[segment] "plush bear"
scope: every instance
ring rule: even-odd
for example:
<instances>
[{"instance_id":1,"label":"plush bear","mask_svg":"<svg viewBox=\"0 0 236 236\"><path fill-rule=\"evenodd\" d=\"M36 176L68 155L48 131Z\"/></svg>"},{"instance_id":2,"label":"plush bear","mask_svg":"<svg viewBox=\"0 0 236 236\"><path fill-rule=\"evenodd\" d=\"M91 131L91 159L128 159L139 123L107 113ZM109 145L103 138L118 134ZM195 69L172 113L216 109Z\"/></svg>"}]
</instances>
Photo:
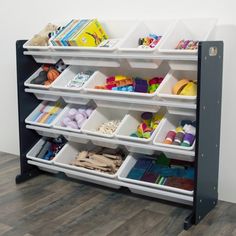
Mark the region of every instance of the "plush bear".
<instances>
[{"instance_id":1,"label":"plush bear","mask_svg":"<svg viewBox=\"0 0 236 236\"><path fill-rule=\"evenodd\" d=\"M49 42L48 43L49 39L49 34L52 32L57 30L58 26L57 26L53 24L49 23L42 31L35 35L34 36L30 41L29 44L29 46L48 46Z\"/></svg>"}]
</instances>

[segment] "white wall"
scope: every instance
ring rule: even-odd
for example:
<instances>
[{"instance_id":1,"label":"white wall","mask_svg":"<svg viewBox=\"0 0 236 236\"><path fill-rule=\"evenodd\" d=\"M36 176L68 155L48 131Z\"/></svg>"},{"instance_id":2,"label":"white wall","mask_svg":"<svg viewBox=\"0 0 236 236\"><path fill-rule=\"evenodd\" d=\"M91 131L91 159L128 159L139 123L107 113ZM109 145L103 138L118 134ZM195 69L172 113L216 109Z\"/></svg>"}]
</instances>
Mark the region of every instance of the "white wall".
<instances>
[{"instance_id":1,"label":"white wall","mask_svg":"<svg viewBox=\"0 0 236 236\"><path fill-rule=\"evenodd\" d=\"M224 1L220 0L200 0L193 2L188 0L176 1L151 0L147 1L139 0L120 1L108 0L102 0L98 1L92 0L85 1L71 0L67 2L54 1L42 0L38 2L28 0L16 1L9 1L1 2L0 15L0 33L1 31L0 44L1 59L0 68L1 73L0 100L0 150L6 152L17 154L19 151L18 134L17 113L16 80L15 49L15 41L18 39L26 39L30 37L49 22L57 22L70 20L72 18L83 18L95 17L99 18L124 19L155 18L207 17L217 17L219 20L219 24L232 24L235 26L220 27L218 31L218 35L225 40L224 78L223 85L223 103L222 124L221 147L220 168L219 189L220 199L228 201L236 202L236 190L235 186L236 172L234 168L236 165L236 159L234 156L234 134L236 133L235 122L235 111L233 102L235 99L235 93L236 81L233 75L234 57L236 50L234 49L236 32L235 0Z\"/></svg>"}]
</instances>

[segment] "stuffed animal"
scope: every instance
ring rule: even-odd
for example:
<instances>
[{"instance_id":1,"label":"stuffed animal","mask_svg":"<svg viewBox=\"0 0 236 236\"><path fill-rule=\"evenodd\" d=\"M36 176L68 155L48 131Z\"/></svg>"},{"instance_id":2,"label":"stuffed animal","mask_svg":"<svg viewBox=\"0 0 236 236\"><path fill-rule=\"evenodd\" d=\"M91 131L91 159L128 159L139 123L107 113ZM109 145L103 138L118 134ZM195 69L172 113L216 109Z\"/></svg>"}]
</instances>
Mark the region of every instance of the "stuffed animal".
<instances>
[{"instance_id":1,"label":"stuffed animal","mask_svg":"<svg viewBox=\"0 0 236 236\"><path fill-rule=\"evenodd\" d=\"M42 70L37 77L32 80L31 83L32 84L38 84L48 86L55 80L56 80L59 75L64 71L67 66L65 64L62 60L60 60L54 65L49 65L45 64L42 66Z\"/></svg>"},{"instance_id":2,"label":"stuffed animal","mask_svg":"<svg viewBox=\"0 0 236 236\"><path fill-rule=\"evenodd\" d=\"M49 44L49 34L52 32L56 31L58 27L59 26L57 26L53 24L49 23L42 31L35 35L34 36L30 41L29 44L29 46L48 46Z\"/></svg>"}]
</instances>

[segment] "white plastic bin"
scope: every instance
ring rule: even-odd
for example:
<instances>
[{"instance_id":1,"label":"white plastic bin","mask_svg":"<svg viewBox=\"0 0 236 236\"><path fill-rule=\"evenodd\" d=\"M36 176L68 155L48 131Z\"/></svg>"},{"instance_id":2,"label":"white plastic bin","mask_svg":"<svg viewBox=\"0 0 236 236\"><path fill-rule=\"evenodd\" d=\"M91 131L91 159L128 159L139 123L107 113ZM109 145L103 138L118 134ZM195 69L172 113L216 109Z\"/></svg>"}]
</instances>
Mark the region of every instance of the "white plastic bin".
<instances>
[{"instance_id":1,"label":"white plastic bin","mask_svg":"<svg viewBox=\"0 0 236 236\"><path fill-rule=\"evenodd\" d=\"M175 49L180 40L184 39L185 40L205 41L210 38L209 37L217 21L216 19L208 18L194 18L190 19L180 19L174 26L170 28L168 33L163 38L161 42L160 41L159 50L160 52L169 53L190 54L196 53L198 51L196 50L181 50Z\"/></svg>"},{"instance_id":2,"label":"white plastic bin","mask_svg":"<svg viewBox=\"0 0 236 236\"><path fill-rule=\"evenodd\" d=\"M26 156L27 158L35 161L44 163L49 164L51 165L56 157L59 153L51 160L46 160L39 158L36 157L36 156L39 152L46 141L47 139L46 137L42 137L32 148L27 154Z\"/></svg>"},{"instance_id":3,"label":"white plastic bin","mask_svg":"<svg viewBox=\"0 0 236 236\"><path fill-rule=\"evenodd\" d=\"M193 195L193 191L190 191L172 187L167 186L163 185L158 185L160 184L145 182L147 181L136 180L128 178L127 177L129 173L136 163L138 158L142 156L140 155L133 155L135 156L129 155L124 162L122 166L118 175L118 179L122 181L127 182L134 184L146 186L151 188L164 190L167 191L175 192L187 195Z\"/></svg>"},{"instance_id":4,"label":"white plastic bin","mask_svg":"<svg viewBox=\"0 0 236 236\"><path fill-rule=\"evenodd\" d=\"M54 50L59 50L86 51L90 51L107 52L111 52L117 49L122 38L133 28L136 23L134 20L99 20L98 18L98 20L102 27L108 35L108 39L113 40L115 40L113 46L111 47L92 47L72 46L52 46L50 47Z\"/></svg>"},{"instance_id":5,"label":"white plastic bin","mask_svg":"<svg viewBox=\"0 0 236 236\"><path fill-rule=\"evenodd\" d=\"M117 131L116 137L118 138L136 142L136 141L139 142L149 143L152 141L156 134L161 124L161 121L160 123L156 129L153 132L150 138L146 139L144 138L134 137L130 136L131 134L136 132L137 131L137 127L142 123L142 119L141 116L143 112L137 112L133 111L128 113L123 120L118 130ZM165 109L161 109L163 110L160 110L157 112L164 115L165 113Z\"/></svg>"},{"instance_id":6,"label":"white plastic bin","mask_svg":"<svg viewBox=\"0 0 236 236\"><path fill-rule=\"evenodd\" d=\"M93 135L101 136L105 137L110 138L114 137L117 132L117 130L119 127L119 125L113 134L104 134L100 132L97 131L97 130L103 123L108 122L112 120L118 120L122 121L125 116L127 112L128 111L118 109L106 108L97 108L91 115L88 119L88 120L81 129L83 133L85 133Z\"/></svg>"},{"instance_id":7,"label":"white plastic bin","mask_svg":"<svg viewBox=\"0 0 236 236\"><path fill-rule=\"evenodd\" d=\"M189 120L194 121L195 119L195 117L190 115L191 116L173 115L167 114L162 123L154 139L153 144L159 146L172 148L184 150L193 150L195 146L195 140L191 147L186 147L177 145L165 144L163 143L168 132L172 130L174 130L180 125L180 121L183 120Z\"/></svg>"},{"instance_id":8,"label":"white plastic bin","mask_svg":"<svg viewBox=\"0 0 236 236\"><path fill-rule=\"evenodd\" d=\"M35 34L40 34L45 31L44 30L47 25L45 25L41 30L37 32L33 35L32 36L23 46L23 48L27 49L29 51L52 51L51 49L50 42L47 43L50 45L46 46L32 46L30 45L31 41L33 38ZM52 24L55 25L59 27L59 26L63 26L67 23L65 22L56 22Z\"/></svg>"},{"instance_id":9,"label":"white plastic bin","mask_svg":"<svg viewBox=\"0 0 236 236\"><path fill-rule=\"evenodd\" d=\"M110 76L109 74L105 74L99 71L97 71L95 75L89 80L84 89L85 91L90 92L104 94L117 95L121 95L125 97L138 97L136 96L143 98L152 98L156 96L158 92L159 88L153 93L146 93L136 92L120 91L101 89L96 89L95 86L104 85L106 84L106 78ZM157 72L157 76L162 76L162 75L164 76L162 72L161 75L159 75ZM145 76L148 77L148 76L149 75ZM152 78L151 76L150 78Z\"/></svg>"},{"instance_id":10,"label":"white plastic bin","mask_svg":"<svg viewBox=\"0 0 236 236\"><path fill-rule=\"evenodd\" d=\"M80 87L67 87L67 85L77 74L81 72L86 72L82 70L81 67L77 66L68 66L60 75L55 82L52 87L54 89L64 91L76 92L81 91L88 81L86 81L84 85ZM93 76L94 73L93 73L89 79Z\"/></svg>"},{"instance_id":11,"label":"white plastic bin","mask_svg":"<svg viewBox=\"0 0 236 236\"><path fill-rule=\"evenodd\" d=\"M56 82L60 75L49 85L33 84L30 82L38 76L41 71L43 71L42 67L41 67L31 75L24 83L25 86L30 88L43 89L47 90L51 88L55 82Z\"/></svg>"},{"instance_id":12,"label":"white plastic bin","mask_svg":"<svg viewBox=\"0 0 236 236\"><path fill-rule=\"evenodd\" d=\"M25 123L35 125L46 127L52 127L56 120L56 117L49 123L45 124L47 123L41 123L34 121L34 118L40 111L41 110L48 104L49 104L49 103L54 105L57 104L53 102L43 101L43 102L39 104L25 120ZM62 109L61 107L57 112L56 115L57 117L58 116L64 107L65 104L61 101L60 101L62 105Z\"/></svg>"},{"instance_id":13,"label":"white plastic bin","mask_svg":"<svg viewBox=\"0 0 236 236\"><path fill-rule=\"evenodd\" d=\"M117 177L121 168L120 166L119 170L114 174L110 174L96 171L97 170L91 170L81 167L79 167L71 165L70 164L75 158L78 153L83 150L91 150L96 146L89 144L91 145L86 145L75 143L69 143L65 145L65 146L53 161L55 165L60 166L64 168L67 168L81 172L90 173L88 174L96 175L108 178L113 178L113 179ZM121 167L123 165L122 163Z\"/></svg>"},{"instance_id":14,"label":"white plastic bin","mask_svg":"<svg viewBox=\"0 0 236 236\"><path fill-rule=\"evenodd\" d=\"M138 22L136 26L130 31L122 41L119 47L119 50L123 52L127 52L138 53L143 52L141 53L146 53L154 52L158 47L162 39L160 39L159 43L153 48L138 48L138 42L140 38L142 38L146 37L150 34L155 34L158 36L162 36L162 38L168 32L169 28L173 25L174 21L169 19L160 19L158 20L146 20Z\"/></svg>"},{"instance_id":15,"label":"white plastic bin","mask_svg":"<svg viewBox=\"0 0 236 236\"><path fill-rule=\"evenodd\" d=\"M57 129L80 133L81 131L81 129L75 129L63 126L61 122L62 122L62 121L66 116L70 109L75 108L77 111L80 107L81 108L85 109L89 107L89 108L94 109L92 106L88 106L76 105L68 104L70 105L67 105L56 119L54 123L53 127ZM86 119L83 124L84 125L88 120L89 119Z\"/></svg>"},{"instance_id":16,"label":"white plastic bin","mask_svg":"<svg viewBox=\"0 0 236 236\"><path fill-rule=\"evenodd\" d=\"M98 139L94 140L93 138L92 142L94 145L108 148L113 149L115 149L119 147L119 144L111 143L106 141L102 141L99 139L101 137L98 137Z\"/></svg>"},{"instance_id":17,"label":"white plastic bin","mask_svg":"<svg viewBox=\"0 0 236 236\"><path fill-rule=\"evenodd\" d=\"M130 31L122 41L119 47L119 51L122 53L127 53L135 55L139 55L140 59L136 58L135 59L131 58L126 59L132 68L145 68L154 69L158 68L161 64L163 60L155 59L141 59L144 55L144 57L151 54L155 54L156 53L158 48L161 41L164 36L172 26L174 22L174 20L168 19L160 19L156 20L152 19L154 20L149 20L139 21L135 27ZM138 42L139 38L147 37L150 33L153 33L158 35L159 36L163 36L158 43L154 48L148 48L146 49L142 48L138 48Z\"/></svg>"},{"instance_id":18,"label":"white plastic bin","mask_svg":"<svg viewBox=\"0 0 236 236\"><path fill-rule=\"evenodd\" d=\"M175 101L192 103L196 103L196 96L190 96L178 95L172 94L172 89L177 82L182 79L185 79L197 81L197 71L185 70L179 70L175 71L171 70L166 76L163 81L159 87L157 94L161 99L168 101Z\"/></svg>"},{"instance_id":19,"label":"white plastic bin","mask_svg":"<svg viewBox=\"0 0 236 236\"><path fill-rule=\"evenodd\" d=\"M146 148L134 147L130 146L126 146L127 150L131 153L138 153L148 155L153 155L155 152L155 150L150 149Z\"/></svg>"}]
</instances>

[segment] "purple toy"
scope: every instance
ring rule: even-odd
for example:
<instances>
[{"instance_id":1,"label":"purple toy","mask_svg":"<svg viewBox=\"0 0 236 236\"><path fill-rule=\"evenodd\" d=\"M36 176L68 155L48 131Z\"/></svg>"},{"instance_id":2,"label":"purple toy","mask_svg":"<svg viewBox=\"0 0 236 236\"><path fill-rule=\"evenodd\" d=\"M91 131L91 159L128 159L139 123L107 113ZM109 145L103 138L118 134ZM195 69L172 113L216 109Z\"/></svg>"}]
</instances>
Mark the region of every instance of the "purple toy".
<instances>
[{"instance_id":1,"label":"purple toy","mask_svg":"<svg viewBox=\"0 0 236 236\"><path fill-rule=\"evenodd\" d=\"M193 143L195 139L195 136L192 134L188 133L187 132L184 136L183 142L182 142L181 146L189 147L192 146Z\"/></svg>"},{"instance_id":2,"label":"purple toy","mask_svg":"<svg viewBox=\"0 0 236 236\"><path fill-rule=\"evenodd\" d=\"M71 120L69 117L64 117L62 121L61 122L62 126L65 126L66 127Z\"/></svg>"},{"instance_id":3,"label":"purple toy","mask_svg":"<svg viewBox=\"0 0 236 236\"><path fill-rule=\"evenodd\" d=\"M74 108L72 108L68 111L67 115L70 119L74 119L76 114L77 114L77 110Z\"/></svg>"},{"instance_id":4,"label":"purple toy","mask_svg":"<svg viewBox=\"0 0 236 236\"><path fill-rule=\"evenodd\" d=\"M136 92L147 93L148 91L148 85L147 81L142 79L136 78L135 80L134 91Z\"/></svg>"},{"instance_id":5,"label":"purple toy","mask_svg":"<svg viewBox=\"0 0 236 236\"><path fill-rule=\"evenodd\" d=\"M83 124L91 114L93 111L94 110L90 107L86 108L79 108L77 109L73 108L69 109L65 116L61 121L61 125L64 127L66 127L74 129L80 129Z\"/></svg>"},{"instance_id":6,"label":"purple toy","mask_svg":"<svg viewBox=\"0 0 236 236\"><path fill-rule=\"evenodd\" d=\"M74 129L78 129L78 126L76 122L74 121L70 121L67 126L68 127Z\"/></svg>"}]
</instances>

